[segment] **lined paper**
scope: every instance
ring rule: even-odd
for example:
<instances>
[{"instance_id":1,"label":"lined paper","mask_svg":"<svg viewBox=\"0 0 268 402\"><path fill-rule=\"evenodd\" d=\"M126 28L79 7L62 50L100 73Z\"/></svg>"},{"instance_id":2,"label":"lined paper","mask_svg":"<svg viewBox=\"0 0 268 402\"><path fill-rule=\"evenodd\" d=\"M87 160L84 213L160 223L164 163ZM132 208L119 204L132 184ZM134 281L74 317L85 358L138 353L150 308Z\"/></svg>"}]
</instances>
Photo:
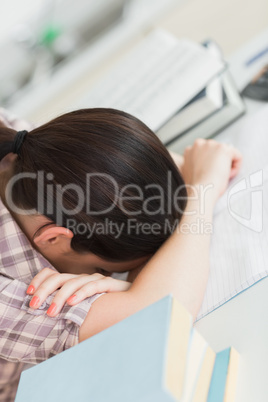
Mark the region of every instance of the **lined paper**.
<instances>
[{"instance_id":1,"label":"lined paper","mask_svg":"<svg viewBox=\"0 0 268 402\"><path fill-rule=\"evenodd\" d=\"M240 174L230 183L228 190L218 202L215 210L213 231L210 254L210 274L203 304L199 313L198 320L258 281L268 275L268 107L264 106L259 112L245 120L243 126L232 138L228 138L224 134L216 138L223 142L232 142L243 154L243 163ZM247 187L236 193L235 190L241 183ZM238 214L246 223L247 227L239 221ZM229 200L229 210L227 202L232 190L234 193Z\"/></svg>"}]
</instances>

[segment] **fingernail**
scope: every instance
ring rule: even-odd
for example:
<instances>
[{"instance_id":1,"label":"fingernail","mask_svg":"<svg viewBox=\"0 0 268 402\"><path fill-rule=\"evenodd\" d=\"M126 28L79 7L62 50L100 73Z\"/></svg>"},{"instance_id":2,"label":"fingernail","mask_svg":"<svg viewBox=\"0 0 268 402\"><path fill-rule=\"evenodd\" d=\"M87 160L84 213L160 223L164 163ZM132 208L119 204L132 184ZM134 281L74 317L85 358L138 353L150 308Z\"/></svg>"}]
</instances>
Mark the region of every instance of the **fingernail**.
<instances>
[{"instance_id":1,"label":"fingernail","mask_svg":"<svg viewBox=\"0 0 268 402\"><path fill-rule=\"evenodd\" d=\"M74 303L76 301L77 297L78 296L74 295L72 296L67 299L67 303L70 304Z\"/></svg>"},{"instance_id":2,"label":"fingernail","mask_svg":"<svg viewBox=\"0 0 268 402\"><path fill-rule=\"evenodd\" d=\"M53 315L55 314L57 309L57 305L54 303L52 303L48 309L47 312L48 315Z\"/></svg>"},{"instance_id":3,"label":"fingernail","mask_svg":"<svg viewBox=\"0 0 268 402\"><path fill-rule=\"evenodd\" d=\"M29 294L33 294L35 291L35 289L33 285L30 285L28 288L26 293Z\"/></svg>"},{"instance_id":4,"label":"fingernail","mask_svg":"<svg viewBox=\"0 0 268 402\"><path fill-rule=\"evenodd\" d=\"M40 301L40 300L38 296L34 296L31 300L29 304L31 308L32 307L34 308L37 307L39 305Z\"/></svg>"}]
</instances>

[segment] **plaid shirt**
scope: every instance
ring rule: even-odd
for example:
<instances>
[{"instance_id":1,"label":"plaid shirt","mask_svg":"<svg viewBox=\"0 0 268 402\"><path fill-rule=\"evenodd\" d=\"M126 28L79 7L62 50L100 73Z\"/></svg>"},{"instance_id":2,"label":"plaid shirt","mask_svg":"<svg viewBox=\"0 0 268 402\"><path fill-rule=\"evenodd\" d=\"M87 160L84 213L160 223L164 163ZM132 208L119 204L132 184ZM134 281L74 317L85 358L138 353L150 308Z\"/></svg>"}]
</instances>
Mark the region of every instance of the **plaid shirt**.
<instances>
[{"instance_id":1,"label":"plaid shirt","mask_svg":"<svg viewBox=\"0 0 268 402\"><path fill-rule=\"evenodd\" d=\"M46 267L54 268L34 249L0 199L0 402L10 402L14 400L21 371L29 366L43 361L77 344L78 342L79 328L83 322L93 302L100 294L87 299L76 306L65 306L57 317L52 318L47 316L46 312L55 294L50 295L37 311L29 307L30 296L26 295L27 288L32 278L42 269ZM5 115L5 125L15 126L10 124L11 120L9 116ZM23 129L17 120L12 120L16 123L16 129ZM4 122L3 111L0 109L0 117Z\"/></svg>"}]
</instances>

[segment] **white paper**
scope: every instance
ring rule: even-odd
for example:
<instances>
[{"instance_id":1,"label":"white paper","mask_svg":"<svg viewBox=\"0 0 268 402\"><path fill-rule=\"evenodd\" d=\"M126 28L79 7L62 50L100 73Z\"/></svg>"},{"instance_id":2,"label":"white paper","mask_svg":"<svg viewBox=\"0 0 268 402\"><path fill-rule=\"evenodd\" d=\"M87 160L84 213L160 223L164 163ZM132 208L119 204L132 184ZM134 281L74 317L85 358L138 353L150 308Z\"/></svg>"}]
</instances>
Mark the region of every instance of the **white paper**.
<instances>
[{"instance_id":1,"label":"white paper","mask_svg":"<svg viewBox=\"0 0 268 402\"><path fill-rule=\"evenodd\" d=\"M162 125L206 86L209 81L224 69L224 63L202 46L186 39L180 40L165 31L158 29L149 34L144 40L127 54L100 82L95 85L85 98L79 102L79 107L109 107L125 111L139 118L153 130L159 129Z\"/></svg>"},{"instance_id":2,"label":"white paper","mask_svg":"<svg viewBox=\"0 0 268 402\"><path fill-rule=\"evenodd\" d=\"M243 154L243 164L240 173L232 182L224 195L219 201L215 210L213 235L212 237L210 258L211 268L206 293L198 319L210 312L258 281L268 275L268 107L266 106L253 116L246 119L242 128L233 138L233 143ZM224 135L219 138L224 142Z\"/></svg>"}]
</instances>

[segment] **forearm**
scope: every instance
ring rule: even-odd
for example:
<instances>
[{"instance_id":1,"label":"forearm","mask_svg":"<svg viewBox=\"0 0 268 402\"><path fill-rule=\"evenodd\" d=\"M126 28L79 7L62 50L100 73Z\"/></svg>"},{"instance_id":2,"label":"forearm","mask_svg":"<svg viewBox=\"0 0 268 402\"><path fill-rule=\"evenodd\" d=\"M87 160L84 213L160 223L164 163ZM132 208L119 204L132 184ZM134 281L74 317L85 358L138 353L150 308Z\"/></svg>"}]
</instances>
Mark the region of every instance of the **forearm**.
<instances>
[{"instance_id":1,"label":"forearm","mask_svg":"<svg viewBox=\"0 0 268 402\"><path fill-rule=\"evenodd\" d=\"M189 200L184 216L178 228L147 264L137 277L129 291L135 294L135 298L143 305L147 301L153 302L166 295L172 293L191 313L195 318L198 313L203 299L209 271L209 249L212 225L213 204L208 197L204 214L200 209L200 200ZM187 215L193 211L197 212L195 214Z\"/></svg>"},{"instance_id":2,"label":"forearm","mask_svg":"<svg viewBox=\"0 0 268 402\"><path fill-rule=\"evenodd\" d=\"M127 292L105 294L93 304L92 308L80 330L80 341L91 336L152 303L171 292L196 318L202 302L209 272L209 248L212 229L212 215L215 202L226 189L229 179L235 176L239 170L241 163L241 153L231 146L220 144L212 140L206 141L199 138L192 147L185 148L182 172L186 183L194 185L202 184L206 195L206 204L202 196L202 203L198 200L189 198L185 214L179 226L179 230L174 232L166 242L149 261L134 281L132 286ZM190 211L196 211L196 214L188 215ZM186 233L181 229L186 228Z\"/></svg>"},{"instance_id":3,"label":"forearm","mask_svg":"<svg viewBox=\"0 0 268 402\"><path fill-rule=\"evenodd\" d=\"M176 230L166 242L150 260L138 275L130 289L125 292L105 294L94 303L88 316L80 331L80 341L99 332L165 296L171 293L196 317L201 305L207 281L209 269L209 247L211 234L209 232L191 233L191 230ZM180 224L179 228L183 226L190 228L197 225L201 222L205 225L211 225L212 221L213 203L208 200L204 214L200 210L199 200L189 200L184 216ZM187 215L192 211L196 211L195 215Z\"/></svg>"}]
</instances>

